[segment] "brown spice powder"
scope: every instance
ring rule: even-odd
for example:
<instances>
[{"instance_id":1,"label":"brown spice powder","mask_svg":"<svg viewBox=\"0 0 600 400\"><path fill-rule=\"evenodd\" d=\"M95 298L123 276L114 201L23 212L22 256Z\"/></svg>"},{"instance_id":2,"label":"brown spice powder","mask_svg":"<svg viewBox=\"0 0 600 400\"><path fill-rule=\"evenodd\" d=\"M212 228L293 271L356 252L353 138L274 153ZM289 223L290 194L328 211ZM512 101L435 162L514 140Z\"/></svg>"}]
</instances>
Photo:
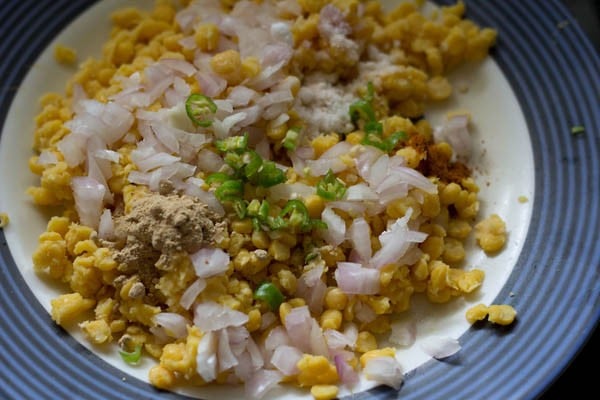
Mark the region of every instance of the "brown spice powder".
<instances>
[{"instance_id":1,"label":"brown spice powder","mask_svg":"<svg viewBox=\"0 0 600 400\"><path fill-rule=\"evenodd\" d=\"M130 212L115 219L115 234L119 249L115 254L116 261L124 265L120 268L129 272L136 272L151 267L166 270L180 257L193 253L204 247L214 245L215 236L226 226L218 215L208 209L207 205L203 203L197 198L185 195L150 193L133 200Z\"/></svg>"}]
</instances>

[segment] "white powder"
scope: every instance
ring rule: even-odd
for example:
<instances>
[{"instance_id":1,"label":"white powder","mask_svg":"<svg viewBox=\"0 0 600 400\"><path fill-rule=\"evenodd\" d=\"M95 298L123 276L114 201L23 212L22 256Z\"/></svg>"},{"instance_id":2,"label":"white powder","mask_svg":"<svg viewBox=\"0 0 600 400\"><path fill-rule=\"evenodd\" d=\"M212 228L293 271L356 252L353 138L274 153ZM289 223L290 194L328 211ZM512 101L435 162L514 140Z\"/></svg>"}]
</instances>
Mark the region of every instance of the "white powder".
<instances>
[{"instance_id":1,"label":"white powder","mask_svg":"<svg viewBox=\"0 0 600 400\"><path fill-rule=\"evenodd\" d=\"M349 107L358 98L347 88L340 85L335 85L325 80L320 81L307 84L301 88L296 99L295 110L306 123L306 134L310 139L321 133L329 133L333 132L344 133L348 133L352 131L354 127L349 116Z\"/></svg>"}]
</instances>

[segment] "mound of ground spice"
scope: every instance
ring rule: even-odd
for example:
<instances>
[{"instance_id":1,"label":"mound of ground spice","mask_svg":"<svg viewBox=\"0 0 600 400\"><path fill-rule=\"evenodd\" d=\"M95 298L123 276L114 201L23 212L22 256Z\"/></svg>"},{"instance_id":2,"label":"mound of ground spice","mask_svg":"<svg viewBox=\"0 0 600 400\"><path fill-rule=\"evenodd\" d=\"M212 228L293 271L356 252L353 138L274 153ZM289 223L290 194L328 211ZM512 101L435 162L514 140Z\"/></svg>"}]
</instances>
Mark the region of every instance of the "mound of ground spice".
<instances>
[{"instance_id":1,"label":"mound of ground spice","mask_svg":"<svg viewBox=\"0 0 600 400\"><path fill-rule=\"evenodd\" d=\"M136 199L132 202L130 212L115 218L115 235L117 239L117 250L114 257L123 272L136 272L151 267L163 270L168 270L178 258L195 252L204 247L215 245L215 239L225 228L225 222L197 198L185 195L149 193Z\"/></svg>"}]
</instances>

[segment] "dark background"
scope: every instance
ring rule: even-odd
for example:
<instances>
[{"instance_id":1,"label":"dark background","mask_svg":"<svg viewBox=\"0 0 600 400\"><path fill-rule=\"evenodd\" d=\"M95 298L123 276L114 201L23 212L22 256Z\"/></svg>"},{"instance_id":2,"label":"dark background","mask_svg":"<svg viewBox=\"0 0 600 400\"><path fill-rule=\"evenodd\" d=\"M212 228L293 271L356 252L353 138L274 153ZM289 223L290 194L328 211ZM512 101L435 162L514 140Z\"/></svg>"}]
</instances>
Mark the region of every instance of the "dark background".
<instances>
[{"instance_id":1,"label":"dark background","mask_svg":"<svg viewBox=\"0 0 600 400\"><path fill-rule=\"evenodd\" d=\"M597 327L594 334L572 363L539 400L546 400L576 398L600 398L597 373L598 358L600 354L600 328ZM600 0L561 0L569 9L593 43L598 53L600 53Z\"/></svg>"}]
</instances>

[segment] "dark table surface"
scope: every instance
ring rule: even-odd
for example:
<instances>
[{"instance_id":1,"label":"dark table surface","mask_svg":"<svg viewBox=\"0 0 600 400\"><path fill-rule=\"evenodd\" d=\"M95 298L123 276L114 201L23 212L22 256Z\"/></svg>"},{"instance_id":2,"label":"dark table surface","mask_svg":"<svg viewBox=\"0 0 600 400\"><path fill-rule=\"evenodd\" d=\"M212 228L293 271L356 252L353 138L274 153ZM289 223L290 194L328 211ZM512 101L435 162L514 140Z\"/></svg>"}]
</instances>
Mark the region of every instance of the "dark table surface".
<instances>
[{"instance_id":1,"label":"dark table surface","mask_svg":"<svg viewBox=\"0 0 600 400\"><path fill-rule=\"evenodd\" d=\"M595 332L588 342L564 372L542 396L539 400L546 400L576 398L586 399L591 398L599 398L597 378L594 374L600 353L600 327L597 327ZM595 46L596 50L600 53L600 0L562 0L572 13Z\"/></svg>"}]
</instances>

